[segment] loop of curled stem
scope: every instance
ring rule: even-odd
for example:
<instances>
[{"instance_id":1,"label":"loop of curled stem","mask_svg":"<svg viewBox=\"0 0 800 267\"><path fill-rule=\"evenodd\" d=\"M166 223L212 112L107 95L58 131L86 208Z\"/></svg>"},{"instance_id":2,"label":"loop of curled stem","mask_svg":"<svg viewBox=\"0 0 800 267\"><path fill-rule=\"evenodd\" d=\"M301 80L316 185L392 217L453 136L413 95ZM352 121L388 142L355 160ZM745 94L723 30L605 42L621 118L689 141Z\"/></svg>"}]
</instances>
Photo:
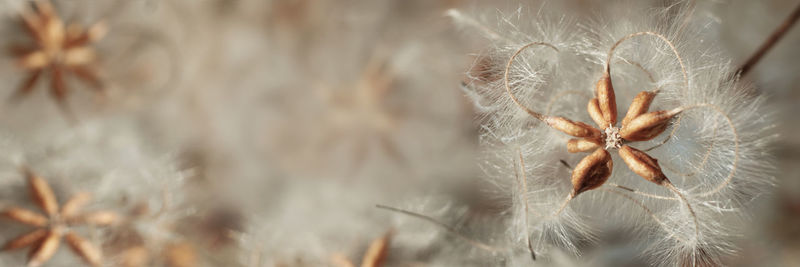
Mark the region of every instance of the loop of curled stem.
<instances>
[{"instance_id":1,"label":"loop of curled stem","mask_svg":"<svg viewBox=\"0 0 800 267\"><path fill-rule=\"evenodd\" d=\"M540 120L544 120L545 116L528 108L521 103L516 97L511 90L509 83L509 72L510 68L514 61L516 57L526 49L530 47L535 45L539 45L549 47L558 52L560 51L553 45L545 42L532 42L525 45L520 48L511 56L506 65L504 72L504 85L507 93L515 104L520 108L532 116Z\"/></svg>"},{"instance_id":2,"label":"loop of curled stem","mask_svg":"<svg viewBox=\"0 0 800 267\"><path fill-rule=\"evenodd\" d=\"M679 53L673 43L664 36L660 34L653 32L647 31L643 31L627 35L618 40L611 48L608 53L607 58L605 65L605 72L610 75L610 65L615 49L623 42L627 40L637 36L650 35L658 38L663 41L669 46L679 63L684 80L684 91L688 90L688 74L684 63Z\"/></svg>"},{"instance_id":3,"label":"loop of curled stem","mask_svg":"<svg viewBox=\"0 0 800 267\"><path fill-rule=\"evenodd\" d=\"M732 132L734 139L734 155L731 170L725 179L720 183L710 190L702 193L696 194L695 197L707 197L717 193L729 185L736 173L738 167L739 157L739 139L738 132L731 118L720 108L714 104L706 103L699 104L682 107L674 109L675 111L684 112L692 109L701 108L709 108L722 115ZM656 199L678 200L678 198L646 193L631 189L611 183L608 185L624 189L630 191L635 194ZM670 138L667 138L660 144L652 148L655 148L667 142ZM674 127L673 130L670 134L670 137L675 133L676 129Z\"/></svg>"}]
</instances>

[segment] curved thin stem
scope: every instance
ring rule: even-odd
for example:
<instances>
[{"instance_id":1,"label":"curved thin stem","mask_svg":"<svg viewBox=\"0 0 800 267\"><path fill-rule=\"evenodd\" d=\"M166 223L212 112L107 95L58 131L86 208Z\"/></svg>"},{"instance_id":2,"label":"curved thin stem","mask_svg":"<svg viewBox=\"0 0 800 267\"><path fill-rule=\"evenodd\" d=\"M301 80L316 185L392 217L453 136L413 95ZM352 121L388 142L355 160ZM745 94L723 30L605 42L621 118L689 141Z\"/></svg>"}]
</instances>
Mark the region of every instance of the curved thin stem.
<instances>
[{"instance_id":1,"label":"curved thin stem","mask_svg":"<svg viewBox=\"0 0 800 267\"><path fill-rule=\"evenodd\" d=\"M667 137L658 144L655 145L649 148L643 150L644 152L648 152L655 149L660 147L667 143L675 134L678 128L680 127L683 116L680 113L677 117L675 124Z\"/></svg>"},{"instance_id":2,"label":"curved thin stem","mask_svg":"<svg viewBox=\"0 0 800 267\"><path fill-rule=\"evenodd\" d=\"M617 195L631 201L632 202L643 209L645 213L646 213L655 221L662 226L663 229L668 233L670 237L672 237L681 242L686 243L686 240L680 237L668 227L668 225L656 216L654 212L640 201L620 192L613 190L601 188L601 190Z\"/></svg>"},{"instance_id":3,"label":"curved thin stem","mask_svg":"<svg viewBox=\"0 0 800 267\"><path fill-rule=\"evenodd\" d=\"M608 53L608 54L605 66L605 70L608 75L610 75L610 65L613 54L616 48L623 42L629 39L637 36L648 35L654 36L662 40L669 46L676 57L680 65L684 80L684 89L688 89L688 75L685 66L681 57L673 43L664 36L660 34L653 32L646 31L644 32L639 32L630 34L618 40L611 48Z\"/></svg>"},{"instance_id":4,"label":"curved thin stem","mask_svg":"<svg viewBox=\"0 0 800 267\"><path fill-rule=\"evenodd\" d=\"M738 133L732 121L728 115L717 106L713 104L705 103L674 109L683 112L691 109L705 107L710 108L724 117L732 132L734 137L734 157L731 170L726 178L719 184L710 190L696 195L696 197L706 197L717 193L729 185L735 175L738 166L739 156L739 138ZM611 183L607 184L618 187L632 192L633 193L644 196L659 199L668 199L675 200L678 198L673 198L651 194L638 191L622 186ZM651 150L666 143L674 133L675 129L674 128L669 137L660 144L650 148L644 151ZM708 157L709 157L711 148L710 147L705 156L702 164L704 165ZM715 134L716 132L716 126L715 128Z\"/></svg>"},{"instance_id":5,"label":"curved thin stem","mask_svg":"<svg viewBox=\"0 0 800 267\"><path fill-rule=\"evenodd\" d=\"M669 200L678 200L678 198L676 197L662 196L660 195L647 193L625 186L609 182L606 185L614 187L625 190L634 194L647 197L656 199Z\"/></svg>"},{"instance_id":6,"label":"curved thin stem","mask_svg":"<svg viewBox=\"0 0 800 267\"><path fill-rule=\"evenodd\" d=\"M475 247L492 253L501 252L507 249L500 248L496 248L480 241L475 240L465 236L461 234L453 227L438 221L428 216L413 212L397 208L387 206L378 204L380 205L376 205L377 208L391 211L403 214L420 219L427 221L444 229L451 234L460 239Z\"/></svg>"},{"instance_id":7,"label":"curved thin stem","mask_svg":"<svg viewBox=\"0 0 800 267\"><path fill-rule=\"evenodd\" d=\"M532 42L525 45L520 48L511 56L506 65L504 73L504 85L507 93L511 98L514 103L520 108L532 116L540 120L544 121L545 117L541 114L530 109L521 104L521 103L514 94L513 94L509 85L509 72L510 68L513 63L515 58L522 52L526 49L530 47L535 45L539 45L546 46L551 48L557 52L560 51L553 45L548 43L542 42Z\"/></svg>"},{"instance_id":8,"label":"curved thin stem","mask_svg":"<svg viewBox=\"0 0 800 267\"><path fill-rule=\"evenodd\" d=\"M696 214L690 203L685 197L672 183L667 180L663 185L671 191L681 199L685 204L693 219L695 232L695 238L699 238L699 226Z\"/></svg>"},{"instance_id":9,"label":"curved thin stem","mask_svg":"<svg viewBox=\"0 0 800 267\"><path fill-rule=\"evenodd\" d=\"M647 75L650 82L654 83L656 82L654 77L652 73L645 68L639 63L634 61L628 60L624 58L620 58L620 60L618 60L631 65L632 65L638 68L643 71Z\"/></svg>"},{"instance_id":10,"label":"curved thin stem","mask_svg":"<svg viewBox=\"0 0 800 267\"><path fill-rule=\"evenodd\" d=\"M549 217L555 217L561 214L566 208L571 200L574 199L575 195L572 193L570 193L557 211L552 215Z\"/></svg>"},{"instance_id":11,"label":"curved thin stem","mask_svg":"<svg viewBox=\"0 0 800 267\"><path fill-rule=\"evenodd\" d=\"M735 175L738 166L739 156L739 136L737 130L730 117L716 105L707 103L690 106L675 109L681 112L696 108L700 108L705 107L710 108L718 113L724 117L730 128L732 132L734 139L734 156L732 166L728 176L726 177L724 181L711 190L697 195L699 197L703 197L711 195L716 193L727 187Z\"/></svg>"},{"instance_id":12,"label":"curved thin stem","mask_svg":"<svg viewBox=\"0 0 800 267\"><path fill-rule=\"evenodd\" d=\"M742 76L746 75L761 59L765 55L786 33L800 18L800 5L798 5L786 19L767 39L749 59L735 72Z\"/></svg>"},{"instance_id":13,"label":"curved thin stem","mask_svg":"<svg viewBox=\"0 0 800 267\"><path fill-rule=\"evenodd\" d=\"M673 172L684 177L688 177L696 175L700 170L704 168L707 163L713 149L716 143L715 137L716 137L718 129L718 122L715 122L714 130L712 134L712 141L703 157L701 162L698 167L696 167L694 171L687 173L683 173L679 170L673 169L667 165L663 165L668 169Z\"/></svg>"},{"instance_id":14,"label":"curved thin stem","mask_svg":"<svg viewBox=\"0 0 800 267\"><path fill-rule=\"evenodd\" d=\"M524 213L525 233L527 241L527 245L530 252L533 260L536 260L536 254L533 248L530 233L528 228L529 224L528 212L530 211L527 196L528 189L527 188L527 181L526 170L522 153L520 149L518 149L519 162L521 171L521 177L519 176L521 183L520 191L519 193L521 197L524 202L524 207L525 211Z\"/></svg>"}]
</instances>

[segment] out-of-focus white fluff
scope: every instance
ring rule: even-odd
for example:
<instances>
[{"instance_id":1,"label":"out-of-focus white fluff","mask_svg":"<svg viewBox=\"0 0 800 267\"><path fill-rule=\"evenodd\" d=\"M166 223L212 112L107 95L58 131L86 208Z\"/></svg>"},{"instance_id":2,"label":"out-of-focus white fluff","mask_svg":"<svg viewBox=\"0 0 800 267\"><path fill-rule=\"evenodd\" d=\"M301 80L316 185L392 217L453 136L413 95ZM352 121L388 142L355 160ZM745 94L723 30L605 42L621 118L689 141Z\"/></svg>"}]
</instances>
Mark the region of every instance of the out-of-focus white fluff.
<instances>
[{"instance_id":1,"label":"out-of-focus white fluff","mask_svg":"<svg viewBox=\"0 0 800 267\"><path fill-rule=\"evenodd\" d=\"M692 28L683 26L684 5L675 6L678 16L662 9L642 10L611 5L598 19L573 22L567 18L549 16L552 12L544 8L535 13L519 10L509 15L500 15L499 27L491 29L456 11L450 13L458 23L472 26L473 31L485 34L493 41L493 47L482 55L471 72L472 79L466 90L484 116L482 137L487 157L483 165L489 180L496 185L497 193L513 196L512 211L516 219L508 233L517 246L526 247L527 234L532 236L534 250L544 254L553 246L576 252L582 242L592 240L593 233L604 228L631 229L648 249L639 252L655 265L674 265L682 262L691 265L719 264L720 258L734 249L729 242L747 213L747 201L767 192L772 180L768 147L774 136L771 132L770 110L764 107L764 99L752 93L752 85L736 79L725 56L716 51L714 42L697 35ZM594 84L600 77L610 48L623 36L647 30L663 35L674 44L686 68L686 82L678 60L666 43L652 36L639 36L622 43L615 52L610 66L620 115L625 113L634 96L644 90L661 89L650 111L691 106L665 133L651 141L633 144L642 151L655 146L674 130L674 135L663 145L647 152L658 160L668 178L687 196L697 218L699 235L695 236L692 213L667 190L643 179L629 170L619 157L613 156L615 166L611 177L604 187L585 193L574 199L560 215L553 216L571 190L570 170L558 162L562 160L574 166L586 153L568 154L566 148L567 136L544 125L515 105L505 91L503 76L507 61L522 46L531 42L546 42L556 47L558 51L545 46L534 46L521 53L510 66L508 76L511 89L523 105L543 114L555 115L592 124L585 106L593 94ZM612 183L636 190L631 191L615 187ZM518 169L524 161L524 173Z\"/></svg>"}]
</instances>

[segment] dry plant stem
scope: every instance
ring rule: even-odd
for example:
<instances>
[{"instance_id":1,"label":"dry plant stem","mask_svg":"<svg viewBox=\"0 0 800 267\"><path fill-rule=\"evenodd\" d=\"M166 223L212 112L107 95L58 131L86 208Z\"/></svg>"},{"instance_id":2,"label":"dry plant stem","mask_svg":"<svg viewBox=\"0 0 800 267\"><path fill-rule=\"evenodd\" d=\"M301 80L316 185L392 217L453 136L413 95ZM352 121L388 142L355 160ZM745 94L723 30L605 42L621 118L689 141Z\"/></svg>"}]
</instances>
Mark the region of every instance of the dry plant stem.
<instances>
[{"instance_id":1,"label":"dry plant stem","mask_svg":"<svg viewBox=\"0 0 800 267\"><path fill-rule=\"evenodd\" d=\"M669 46L679 63L684 80L684 90L688 90L688 75L685 66L681 57L673 43L664 36L660 34L653 32L649 32L639 32L630 34L618 40L611 48L608 53L608 54L605 66L605 70L606 74L610 76L610 64L612 60L613 54L616 48L623 42L631 38L638 36L646 35L650 35L658 38L665 42Z\"/></svg>"},{"instance_id":2,"label":"dry plant stem","mask_svg":"<svg viewBox=\"0 0 800 267\"><path fill-rule=\"evenodd\" d=\"M560 92L549 101L546 108L546 111L544 115L549 116L553 106L555 102L556 102L561 98L567 95L573 94L578 95L584 96L591 100L592 96L583 91L575 90L566 90ZM618 60L631 65L632 65L643 71L647 76L650 82L655 83L654 75L640 64L640 63L622 58L623 59ZM660 89L657 88L650 92L658 93Z\"/></svg>"},{"instance_id":3,"label":"dry plant stem","mask_svg":"<svg viewBox=\"0 0 800 267\"><path fill-rule=\"evenodd\" d=\"M698 197L703 197L711 195L716 193L727 187L735 174L738 166L739 156L739 138L737 130L729 116L717 106L712 104L705 103L686 107L680 108L681 112L696 108L701 108L703 107L710 108L718 113L724 117L730 128L732 132L734 139L734 157L730 173L723 182L718 185L713 189L707 192L698 195Z\"/></svg>"},{"instance_id":4,"label":"dry plant stem","mask_svg":"<svg viewBox=\"0 0 800 267\"><path fill-rule=\"evenodd\" d=\"M531 110L520 103L520 102L512 92L509 83L509 72L510 68L513 63L514 59L522 52L526 49L530 47L535 45L539 45L549 47L558 52L560 51L553 45L548 43L542 42L532 42L525 45L520 48L511 56L506 65L504 73L504 85L507 92L514 103L519 107L525 111L532 116L544 122L546 117L541 114Z\"/></svg>"},{"instance_id":5,"label":"dry plant stem","mask_svg":"<svg viewBox=\"0 0 800 267\"><path fill-rule=\"evenodd\" d=\"M785 35L800 18L800 5L798 5L779 27L775 30L746 62L738 69L737 73L741 76L745 76L778 41Z\"/></svg>"},{"instance_id":6,"label":"dry plant stem","mask_svg":"<svg viewBox=\"0 0 800 267\"><path fill-rule=\"evenodd\" d=\"M717 106L712 104L705 103L674 109L683 112L696 108L710 108L725 118L728 125L732 132L734 139L734 155L731 170L726 178L719 184L710 190L696 195L696 197L706 197L717 193L729 185L735 174L738 167L739 155L739 139L738 132L729 116ZM678 198L646 193L628 188L617 184L609 183L608 185L625 189L630 191L635 194L652 198L659 199L678 200ZM674 134L675 130L674 128L670 135ZM709 152L708 151L704 159L708 157ZM656 146L657 147L664 144L663 143ZM666 138L664 142L670 139ZM656 148L654 147L649 149ZM716 134L716 127L715 132Z\"/></svg>"},{"instance_id":7,"label":"dry plant stem","mask_svg":"<svg viewBox=\"0 0 800 267\"><path fill-rule=\"evenodd\" d=\"M711 152L714 147L716 143L716 140L712 138L712 141L703 157L701 162L698 167L694 171L687 173L683 173L679 170L677 170L666 165L664 167L677 174L686 177L690 177L696 175L700 170L704 168L711 154ZM716 137L717 133L718 122L715 122L714 130L712 136Z\"/></svg>"},{"instance_id":8,"label":"dry plant stem","mask_svg":"<svg viewBox=\"0 0 800 267\"><path fill-rule=\"evenodd\" d=\"M561 214L566 208L567 207L569 202L577 195L571 192L566 198L565 200L557 211L552 215L549 217L555 217Z\"/></svg>"},{"instance_id":9,"label":"dry plant stem","mask_svg":"<svg viewBox=\"0 0 800 267\"><path fill-rule=\"evenodd\" d=\"M671 191L683 201L691 215L693 219L695 234L695 238L699 238L699 226L697 217L695 212L692 206L688 200L685 197L669 180L665 180L665 181L662 185L669 189Z\"/></svg>"},{"instance_id":10,"label":"dry plant stem","mask_svg":"<svg viewBox=\"0 0 800 267\"><path fill-rule=\"evenodd\" d=\"M443 228L448 232L458 238L477 248L484 250L491 253L495 253L504 251L507 249L497 248L491 246L480 241L475 240L467 237L461 234L454 228L446 224L440 222L428 216L409 211L387 206L378 204L380 205L376 205L377 208L391 211L411 216L420 219L427 221L433 224Z\"/></svg>"},{"instance_id":11,"label":"dry plant stem","mask_svg":"<svg viewBox=\"0 0 800 267\"><path fill-rule=\"evenodd\" d=\"M655 221L662 226L662 227L669 235L669 236L674 238L680 242L686 243L686 240L676 235L673 231L669 230L668 225L656 216L655 213L640 201L620 192L613 190L602 188L600 190L614 194L624 198L632 202L636 205L643 209L645 213L646 213Z\"/></svg>"},{"instance_id":12,"label":"dry plant stem","mask_svg":"<svg viewBox=\"0 0 800 267\"><path fill-rule=\"evenodd\" d=\"M739 139L738 132L729 116L716 105L707 103L705 103L673 109L682 113L689 110L697 108L710 108L725 118L725 120L732 132L734 139L734 156L731 170L724 181L711 190L697 195L700 197L704 197L709 196L718 192L725 188L729 184L736 172L738 166L739 156ZM678 126L677 124L669 136L673 136ZM651 150L665 143L670 138L667 138L663 143L649 149ZM704 158L708 158L707 154ZM716 127L715 132L716 134Z\"/></svg>"},{"instance_id":13,"label":"dry plant stem","mask_svg":"<svg viewBox=\"0 0 800 267\"><path fill-rule=\"evenodd\" d=\"M525 233L527 241L527 245L530 252L533 260L536 260L536 254L533 248L529 228L529 220L528 216L529 210L528 199L526 193L528 192L527 181L526 170L522 153L520 149L518 149L518 153L521 175L522 176L518 176L520 179L521 185L519 194L524 202L524 207L525 213L524 217L525 229Z\"/></svg>"}]
</instances>

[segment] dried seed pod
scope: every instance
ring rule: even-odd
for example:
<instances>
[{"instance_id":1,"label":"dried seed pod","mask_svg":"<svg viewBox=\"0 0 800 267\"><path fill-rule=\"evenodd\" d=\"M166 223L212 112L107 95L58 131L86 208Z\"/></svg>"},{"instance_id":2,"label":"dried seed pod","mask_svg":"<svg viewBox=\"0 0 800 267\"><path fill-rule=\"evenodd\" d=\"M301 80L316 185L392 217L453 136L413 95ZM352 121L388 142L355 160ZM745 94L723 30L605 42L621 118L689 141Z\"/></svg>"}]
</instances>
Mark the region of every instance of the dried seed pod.
<instances>
[{"instance_id":1,"label":"dried seed pod","mask_svg":"<svg viewBox=\"0 0 800 267\"><path fill-rule=\"evenodd\" d=\"M77 212L91 200L91 195L87 193L83 192L84 193L79 193L70 198L61 208L60 216L67 218L73 217Z\"/></svg>"},{"instance_id":2,"label":"dried seed pod","mask_svg":"<svg viewBox=\"0 0 800 267\"><path fill-rule=\"evenodd\" d=\"M43 68L49 64L49 59L47 55L42 51L37 51L21 57L18 59L17 64L21 68L30 70Z\"/></svg>"},{"instance_id":3,"label":"dried seed pod","mask_svg":"<svg viewBox=\"0 0 800 267\"><path fill-rule=\"evenodd\" d=\"M656 95L656 92L647 91L643 91L637 94L630 105L625 117L623 118L622 125L623 128L632 120L648 111L651 104Z\"/></svg>"},{"instance_id":4,"label":"dried seed pod","mask_svg":"<svg viewBox=\"0 0 800 267\"><path fill-rule=\"evenodd\" d=\"M12 207L5 210L4 213L5 216L11 219L25 224L33 226L42 227L46 226L49 220L45 217L37 213L25 209L14 207Z\"/></svg>"},{"instance_id":5,"label":"dried seed pod","mask_svg":"<svg viewBox=\"0 0 800 267\"><path fill-rule=\"evenodd\" d=\"M613 164L610 153L600 147L591 154L582 159L573 170L571 181L573 185L573 189L572 196L574 197L581 193L598 187L605 183L611 174Z\"/></svg>"},{"instance_id":6,"label":"dried seed pod","mask_svg":"<svg viewBox=\"0 0 800 267\"><path fill-rule=\"evenodd\" d=\"M571 136L583 138L600 136L600 131L586 124L581 122L577 122L561 117L554 117L545 117L544 121L549 125L554 128Z\"/></svg>"},{"instance_id":7,"label":"dried seed pod","mask_svg":"<svg viewBox=\"0 0 800 267\"><path fill-rule=\"evenodd\" d=\"M619 149L619 155L633 172L650 181L659 185L663 185L667 178L662 171L656 159L651 157L645 153L629 146L625 145Z\"/></svg>"},{"instance_id":8,"label":"dried seed pod","mask_svg":"<svg viewBox=\"0 0 800 267\"><path fill-rule=\"evenodd\" d=\"M632 120L620 130L620 134L625 140L632 141L647 141L661 134L667 127L670 120L681 111L679 109L676 109L667 111L665 110L646 113L638 116Z\"/></svg>"},{"instance_id":9,"label":"dried seed pod","mask_svg":"<svg viewBox=\"0 0 800 267\"><path fill-rule=\"evenodd\" d=\"M3 246L2 250L11 250L26 247L30 245L38 242L47 236L48 232L46 229L38 229L18 237L8 242Z\"/></svg>"},{"instance_id":10,"label":"dried seed pod","mask_svg":"<svg viewBox=\"0 0 800 267\"><path fill-rule=\"evenodd\" d=\"M63 59L63 63L68 66L79 65L85 65L91 63L95 61L97 57L93 48L87 47L78 47L70 49L64 52Z\"/></svg>"},{"instance_id":11,"label":"dried seed pod","mask_svg":"<svg viewBox=\"0 0 800 267\"><path fill-rule=\"evenodd\" d=\"M597 98L594 98L589 101L587 108L589 114L595 123L602 129L606 129L609 125L605 119L604 119L602 111L600 109L599 103Z\"/></svg>"},{"instance_id":12,"label":"dried seed pod","mask_svg":"<svg viewBox=\"0 0 800 267\"><path fill-rule=\"evenodd\" d=\"M610 76L606 72L596 84L596 95L598 102L600 110L607 125L612 126L616 125L617 119L617 111L615 95L612 84Z\"/></svg>"},{"instance_id":13,"label":"dried seed pod","mask_svg":"<svg viewBox=\"0 0 800 267\"><path fill-rule=\"evenodd\" d=\"M600 147L601 143L594 139L570 139L567 144L567 148L570 153L584 152L596 149L596 148Z\"/></svg>"},{"instance_id":14,"label":"dried seed pod","mask_svg":"<svg viewBox=\"0 0 800 267\"><path fill-rule=\"evenodd\" d=\"M99 226L104 226L112 224L116 221L118 217L116 213L112 212L104 211L97 211L99 212L94 212L83 215L78 218L71 219L71 222L82 223Z\"/></svg>"},{"instance_id":15,"label":"dried seed pod","mask_svg":"<svg viewBox=\"0 0 800 267\"><path fill-rule=\"evenodd\" d=\"M362 260L362 267L376 267L383 266L383 262L385 261L393 234L391 230L383 236L373 241L370 245Z\"/></svg>"},{"instance_id":16,"label":"dried seed pod","mask_svg":"<svg viewBox=\"0 0 800 267\"><path fill-rule=\"evenodd\" d=\"M66 234L65 238L70 247L77 254L85 261L93 266L100 266L102 262L102 255L101 251L87 240L71 232Z\"/></svg>"},{"instance_id":17,"label":"dried seed pod","mask_svg":"<svg viewBox=\"0 0 800 267\"><path fill-rule=\"evenodd\" d=\"M28 266L31 267L36 267L40 266L52 258L58 249L62 233L60 229L51 229L48 233L46 237L42 240L40 244L32 249L29 257Z\"/></svg>"},{"instance_id":18,"label":"dried seed pod","mask_svg":"<svg viewBox=\"0 0 800 267\"><path fill-rule=\"evenodd\" d=\"M42 209L44 211L49 215L55 215L58 211L58 204L56 200L55 195L51 188L45 180L39 177L31 171L26 169L25 172L26 175L30 184L31 194L33 195L36 202Z\"/></svg>"}]
</instances>

